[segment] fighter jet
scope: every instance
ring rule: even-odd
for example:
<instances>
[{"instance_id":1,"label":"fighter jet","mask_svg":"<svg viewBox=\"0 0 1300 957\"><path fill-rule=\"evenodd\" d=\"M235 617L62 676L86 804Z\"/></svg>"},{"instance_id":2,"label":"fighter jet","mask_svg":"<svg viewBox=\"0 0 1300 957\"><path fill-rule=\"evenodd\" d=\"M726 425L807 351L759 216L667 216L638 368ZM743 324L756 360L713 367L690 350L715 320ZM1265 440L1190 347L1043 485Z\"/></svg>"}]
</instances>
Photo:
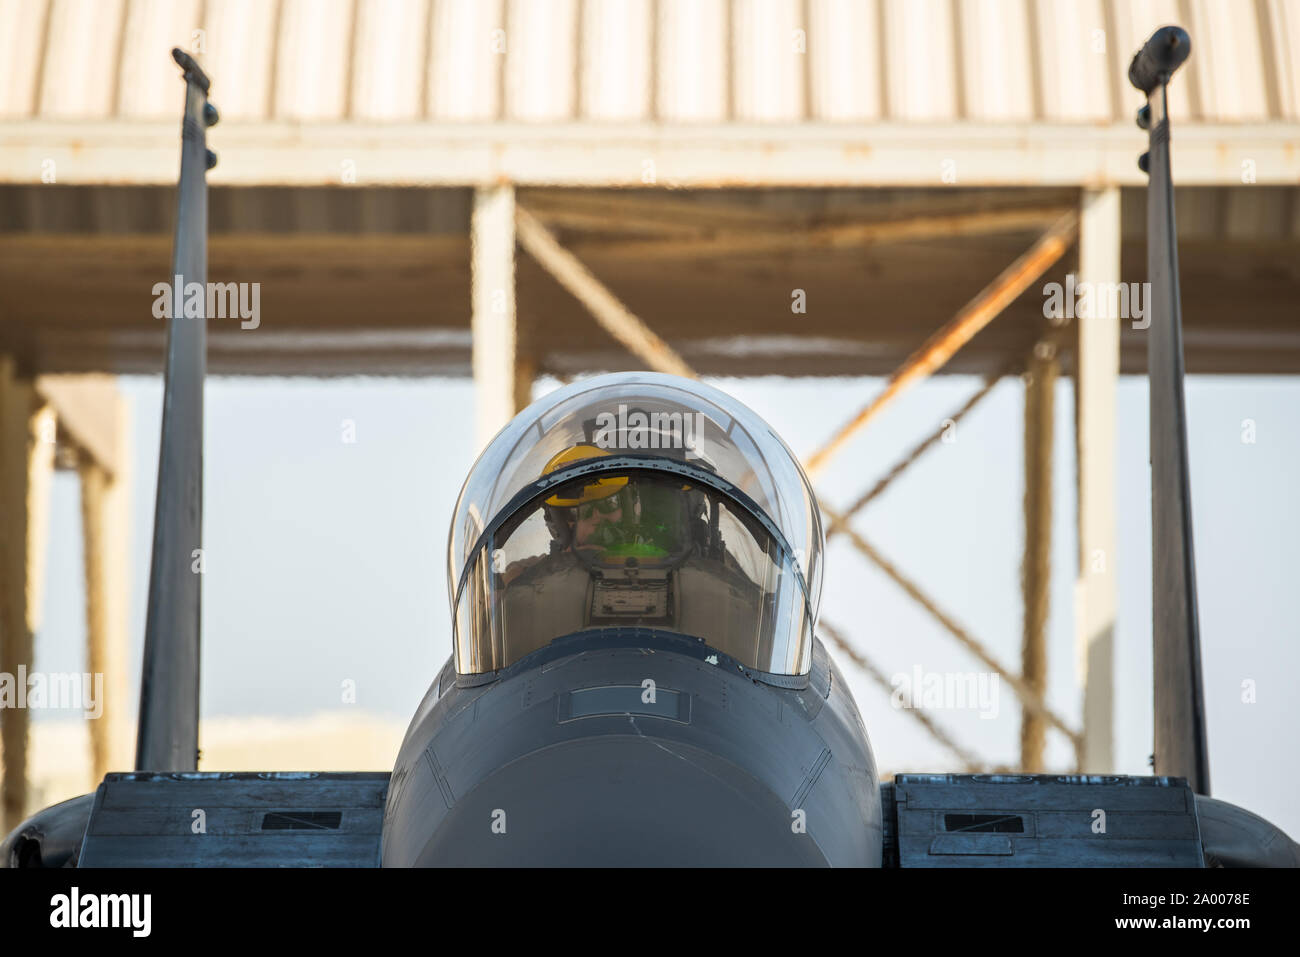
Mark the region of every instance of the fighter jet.
<instances>
[{"instance_id":1,"label":"fighter jet","mask_svg":"<svg viewBox=\"0 0 1300 957\"><path fill-rule=\"evenodd\" d=\"M1155 591L1156 776L910 774L881 782L865 727L846 682L817 636L825 540L816 496L796 456L760 417L724 392L696 381L638 371L576 381L527 407L492 440L470 471L454 511L447 552L454 650L411 720L391 774L197 772L199 578L188 573L189 554L200 541L203 327L176 308L169 322L163 426L136 770L108 775L96 792L39 812L0 844L0 860L10 866L108 866L807 865L925 867L1297 865L1300 848L1277 828L1244 810L1210 799L1195 598L1166 85L1191 48L1186 32L1170 27L1157 32L1133 61L1129 77L1149 98L1138 122L1150 131L1149 269L1154 298L1150 353ZM204 73L191 58L174 50L188 85L174 272L186 281L204 281L206 126L215 121Z\"/></svg>"}]
</instances>

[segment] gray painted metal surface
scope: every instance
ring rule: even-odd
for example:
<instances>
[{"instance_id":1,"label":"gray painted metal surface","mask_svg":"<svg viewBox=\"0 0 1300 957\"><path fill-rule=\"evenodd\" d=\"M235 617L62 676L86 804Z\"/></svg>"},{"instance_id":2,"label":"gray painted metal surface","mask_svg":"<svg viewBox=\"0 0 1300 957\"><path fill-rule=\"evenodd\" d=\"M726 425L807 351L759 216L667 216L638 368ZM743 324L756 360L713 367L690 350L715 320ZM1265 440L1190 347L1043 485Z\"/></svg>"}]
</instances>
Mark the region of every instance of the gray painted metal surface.
<instances>
[{"instance_id":1,"label":"gray painted metal surface","mask_svg":"<svg viewBox=\"0 0 1300 957\"><path fill-rule=\"evenodd\" d=\"M160 773L109 774L96 793L78 864L83 867L374 867L379 865L380 833L389 775L382 772L351 773L297 772L267 773Z\"/></svg>"},{"instance_id":2,"label":"gray painted metal surface","mask_svg":"<svg viewBox=\"0 0 1300 957\"><path fill-rule=\"evenodd\" d=\"M695 639L648 628L613 628L562 638L494 675L457 679L450 661L418 710L398 757L385 817L384 866L469 865L551 866L814 865L878 866L881 859L881 815L876 767L857 708L820 642L815 645L812 672L793 687L782 687ZM646 700L646 681L654 682L654 701Z\"/></svg>"},{"instance_id":3,"label":"gray painted metal surface","mask_svg":"<svg viewBox=\"0 0 1300 957\"><path fill-rule=\"evenodd\" d=\"M886 848L887 857L896 849L898 865L905 868L948 867L1204 867L1194 794L1183 779L1156 777L1105 777L1038 775L898 775L893 786L897 848Z\"/></svg>"},{"instance_id":4,"label":"gray painted metal surface","mask_svg":"<svg viewBox=\"0 0 1300 957\"><path fill-rule=\"evenodd\" d=\"M217 120L207 101L208 79L190 56L176 49L172 55L185 72L186 94L174 252L170 279L175 285L167 337L162 424L135 768L146 770L192 770L197 767L198 747L200 609L202 544L203 398L206 360L207 168L206 127ZM199 316L186 316L187 288L198 283Z\"/></svg>"},{"instance_id":5,"label":"gray painted metal surface","mask_svg":"<svg viewBox=\"0 0 1300 957\"><path fill-rule=\"evenodd\" d=\"M1168 79L1190 52L1190 38L1177 27L1166 27L1156 33L1135 57L1130 70L1130 81L1148 95L1148 105L1138 119L1149 131L1150 149L1144 160L1149 175L1147 232L1151 314L1147 336L1150 415L1150 455L1152 498L1154 730L1154 768L1159 774L1184 776L1198 794L1210 794L1210 787L1197 606L1184 383L1184 365L1176 229L1170 163L1170 126L1167 111Z\"/></svg>"},{"instance_id":6,"label":"gray painted metal surface","mask_svg":"<svg viewBox=\"0 0 1300 957\"><path fill-rule=\"evenodd\" d=\"M1300 867L1300 846L1276 826L1245 809L1198 794L1195 800L1207 866L1230 867Z\"/></svg>"},{"instance_id":7,"label":"gray painted metal surface","mask_svg":"<svg viewBox=\"0 0 1300 957\"><path fill-rule=\"evenodd\" d=\"M94 799L93 793L70 799L44 809L24 821L0 843L0 868L60 868L77 866L79 854Z\"/></svg>"},{"instance_id":8,"label":"gray painted metal surface","mask_svg":"<svg viewBox=\"0 0 1300 957\"><path fill-rule=\"evenodd\" d=\"M880 787L881 863L887 867L1293 867L1300 866L1300 846L1268 821L1227 803L1192 794L1183 780L1157 777L1018 775L906 775ZM0 846L0 867L142 866L378 867L389 775L380 773L110 774L98 791L48 808L23 823ZM509 828L528 821L508 817L496 849L515 855L532 843L533 863L574 863L593 853L561 831L511 835ZM727 849L725 841L745 840L730 817L738 805L731 801L710 837L725 839L721 859L753 854L755 864L779 863L771 843ZM610 739L607 747L572 752L586 763L575 774L616 774L622 761L641 758ZM672 759L691 757L743 783L743 777L697 750L656 746L668 757L648 762L642 785L665 773L673 780ZM681 721L683 695L668 695L669 708L640 703L640 689L628 689L637 698L627 714L655 714ZM447 769L431 763L443 803L457 803ZM662 828L629 828L643 845L657 846ZM615 699L618 689L591 689L614 710L630 703ZM536 799L533 785L496 803ZM463 813L455 826L479 831L483 822ZM674 845L651 852L674 862L681 850ZM464 861L442 860L435 863L492 863L498 853ZM195 833L195 810L203 809L206 833ZM717 846L697 851L709 864ZM710 813L720 810L702 802L691 809ZM559 701L560 720L576 720ZM806 780L799 787L808 808ZM751 802L740 802L743 820ZM612 796L603 788L592 799ZM765 808L778 817L784 808Z\"/></svg>"}]
</instances>

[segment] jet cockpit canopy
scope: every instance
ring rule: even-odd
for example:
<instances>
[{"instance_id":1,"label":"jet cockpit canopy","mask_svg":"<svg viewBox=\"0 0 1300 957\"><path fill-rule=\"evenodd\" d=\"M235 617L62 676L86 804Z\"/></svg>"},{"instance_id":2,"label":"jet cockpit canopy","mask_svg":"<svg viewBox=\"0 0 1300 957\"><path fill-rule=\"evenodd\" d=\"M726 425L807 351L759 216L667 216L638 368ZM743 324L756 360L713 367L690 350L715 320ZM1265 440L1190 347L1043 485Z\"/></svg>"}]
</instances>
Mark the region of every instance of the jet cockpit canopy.
<instances>
[{"instance_id":1,"label":"jet cockpit canopy","mask_svg":"<svg viewBox=\"0 0 1300 957\"><path fill-rule=\"evenodd\" d=\"M758 671L782 675L807 674L822 579L823 528L813 492L793 453L755 413L721 391L695 381L654 373L620 373L583 380L552 392L519 414L493 439L472 468L457 503L450 534L448 564L457 672L476 675L504 668L556 638L596 628L638 625L690 636Z\"/></svg>"}]
</instances>

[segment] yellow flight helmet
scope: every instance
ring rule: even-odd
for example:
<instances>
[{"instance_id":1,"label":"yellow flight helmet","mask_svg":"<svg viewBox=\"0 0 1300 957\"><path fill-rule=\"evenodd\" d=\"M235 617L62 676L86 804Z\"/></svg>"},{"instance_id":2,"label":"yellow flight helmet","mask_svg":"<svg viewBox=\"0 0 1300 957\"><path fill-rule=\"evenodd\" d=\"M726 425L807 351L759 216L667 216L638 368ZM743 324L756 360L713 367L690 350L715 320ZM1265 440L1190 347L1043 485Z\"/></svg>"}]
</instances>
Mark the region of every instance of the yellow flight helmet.
<instances>
[{"instance_id":1,"label":"yellow flight helmet","mask_svg":"<svg viewBox=\"0 0 1300 957\"><path fill-rule=\"evenodd\" d=\"M598 477L583 487L580 495L576 497L562 497L557 494L546 499L545 503L550 506L571 508L612 496L627 485L628 480L626 476ZM610 454L607 450L588 444L579 444L563 450L551 458L544 467L542 474L547 475L565 465L584 460Z\"/></svg>"}]
</instances>

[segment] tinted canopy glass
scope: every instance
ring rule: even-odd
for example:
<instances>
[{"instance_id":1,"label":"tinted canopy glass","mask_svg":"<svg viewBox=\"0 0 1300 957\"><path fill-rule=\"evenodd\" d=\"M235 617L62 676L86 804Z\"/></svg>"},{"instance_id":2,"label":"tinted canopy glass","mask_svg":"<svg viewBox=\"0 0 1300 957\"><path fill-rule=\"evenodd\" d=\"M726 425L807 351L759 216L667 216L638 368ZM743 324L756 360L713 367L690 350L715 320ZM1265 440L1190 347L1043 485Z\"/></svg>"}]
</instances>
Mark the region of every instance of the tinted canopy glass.
<instances>
[{"instance_id":1,"label":"tinted canopy glass","mask_svg":"<svg viewBox=\"0 0 1300 957\"><path fill-rule=\"evenodd\" d=\"M811 628L803 579L789 552L748 508L710 488L673 476L640 471L589 475L541 493L484 539L467 574L457 607L457 667L463 673L480 673L505 667L559 637L601 627L634 626L657 628L693 636L751 668L784 674L804 673L810 652Z\"/></svg>"},{"instance_id":2,"label":"tinted canopy glass","mask_svg":"<svg viewBox=\"0 0 1300 957\"><path fill-rule=\"evenodd\" d=\"M682 557L672 568L674 602L693 594L690 583L704 572L696 562L711 561L716 591L724 581L744 593L737 570L744 568L765 605L753 608L751 627L741 626L741 611L724 603L717 614L728 616L718 635L704 627L703 611L672 605L673 628L710 642L749 648L735 657L758 669L785 674L806 673L810 654L806 640L789 635L811 633L821 593L823 533L815 498L797 459L762 419L729 395L697 381L653 373L622 373L581 380L548 394L518 415L490 442L471 471L455 508L449 538L448 571L458 668L462 673L497 670L534 646L546 632L551 638L590 626L585 617L643 625L668 614L658 605L634 614L635 604L621 603L625 616L600 613L601 605L565 597L526 633L517 627L523 598L507 595L506 567L529 559L555 558L546 568L570 561L573 588L591 588L593 597L632 598L612 589L611 559L634 560L638 588L682 547L713 557ZM608 499L603 508L627 508L616 521L595 522L597 511L572 519L575 535L593 521L600 537L587 545L550 552L560 516L556 510ZM548 475L568 482L568 468L584 472L583 483L567 497L551 486L547 495L535 499L539 481ZM663 509L689 515L665 530L647 526ZM727 556L717 554L718 545L696 529L700 522L718 524ZM663 486L644 476L657 469L674 477ZM581 563L598 546L603 561ZM623 506L611 492L627 488ZM720 530L728 522L737 530L728 536Z\"/></svg>"}]
</instances>

